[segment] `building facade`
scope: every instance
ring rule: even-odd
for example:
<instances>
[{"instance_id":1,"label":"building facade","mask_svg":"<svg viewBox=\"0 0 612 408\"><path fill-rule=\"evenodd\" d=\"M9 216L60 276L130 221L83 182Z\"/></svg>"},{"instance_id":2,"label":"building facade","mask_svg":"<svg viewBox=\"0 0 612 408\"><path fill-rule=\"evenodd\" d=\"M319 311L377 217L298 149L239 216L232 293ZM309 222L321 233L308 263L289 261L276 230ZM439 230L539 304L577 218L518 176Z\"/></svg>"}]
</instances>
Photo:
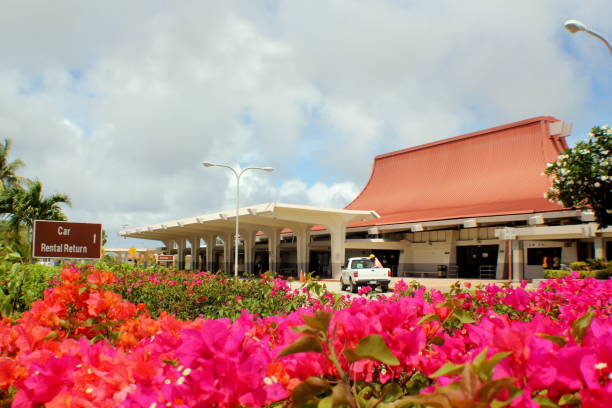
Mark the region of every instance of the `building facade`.
<instances>
[{"instance_id":1,"label":"building facade","mask_svg":"<svg viewBox=\"0 0 612 408\"><path fill-rule=\"evenodd\" d=\"M543 173L548 162L554 161L567 147L565 140L572 126L552 117L537 117L385 154L375 157L370 179L360 194L343 209L328 209L272 203L240 209L241 236L239 270L254 273L270 270L289 276L310 271L323 278L337 278L345 258L373 253L398 276L420 276L457 278L532 279L543 277L543 269L590 258L608 258L612 253L612 229L600 230L594 222L592 213L564 208L544 198L550 183ZM177 267L233 271L232 227L236 216L230 212L223 212L120 232L123 236L162 240L168 252L177 253Z\"/></svg>"}]
</instances>

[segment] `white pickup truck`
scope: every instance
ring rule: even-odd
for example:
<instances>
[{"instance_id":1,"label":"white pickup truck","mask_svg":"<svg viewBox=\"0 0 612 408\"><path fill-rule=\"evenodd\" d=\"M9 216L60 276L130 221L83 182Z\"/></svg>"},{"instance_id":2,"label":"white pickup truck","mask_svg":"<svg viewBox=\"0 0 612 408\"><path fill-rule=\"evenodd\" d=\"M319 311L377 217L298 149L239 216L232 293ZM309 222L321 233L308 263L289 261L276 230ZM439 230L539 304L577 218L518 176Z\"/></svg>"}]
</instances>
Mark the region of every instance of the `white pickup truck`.
<instances>
[{"instance_id":1,"label":"white pickup truck","mask_svg":"<svg viewBox=\"0 0 612 408\"><path fill-rule=\"evenodd\" d=\"M358 286L369 286L373 288L380 287L382 292L386 292L389 288L391 273L390 268L374 268L371 260L366 257L348 258L346 267L341 270L340 281L342 291L349 287L353 293L358 293Z\"/></svg>"}]
</instances>

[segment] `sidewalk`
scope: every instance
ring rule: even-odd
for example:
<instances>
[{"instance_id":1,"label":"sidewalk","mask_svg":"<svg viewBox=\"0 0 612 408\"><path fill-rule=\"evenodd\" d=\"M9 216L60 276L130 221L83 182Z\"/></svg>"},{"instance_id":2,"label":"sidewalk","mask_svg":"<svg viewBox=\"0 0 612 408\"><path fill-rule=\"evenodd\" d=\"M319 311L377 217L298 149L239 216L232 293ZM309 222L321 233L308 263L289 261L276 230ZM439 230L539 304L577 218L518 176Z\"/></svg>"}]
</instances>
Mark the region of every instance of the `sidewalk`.
<instances>
[{"instance_id":1,"label":"sidewalk","mask_svg":"<svg viewBox=\"0 0 612 408\"><path fill-rule=\"evenodd\" d=\"M436 289L445 292L449 291L451 286L459 281L462 285L469 282L472 288L478 285L484 285L493 284L501 286L510 281L504 280L490 280L468 279L461 279L453 278L449 279L443 278L422 278L400 277L391 277L390 291L398 281L402 280L407 283L416 282L424 286L428 289ZM340 289L340 284L339 280L324 279L317 281L326 286L327 290L337 293L349 293L348 291L342 292ZM297 288L301 286L301 282L297 281L292 281L289 285L293 288ZM536 287L529 283L525 289L532 289Z\"/></svg>"}]
</instances>

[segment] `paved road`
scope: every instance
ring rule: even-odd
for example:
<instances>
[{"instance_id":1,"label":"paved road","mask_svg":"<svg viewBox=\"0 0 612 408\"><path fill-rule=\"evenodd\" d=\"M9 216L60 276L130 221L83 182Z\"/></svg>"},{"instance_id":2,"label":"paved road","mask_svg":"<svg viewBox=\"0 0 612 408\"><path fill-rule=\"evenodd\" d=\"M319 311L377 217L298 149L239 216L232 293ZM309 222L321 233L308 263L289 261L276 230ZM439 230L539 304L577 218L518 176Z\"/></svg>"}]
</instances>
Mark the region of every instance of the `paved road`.
<instances>
[{"instance_id":1,"label":"paved road","mask_svg":"<svg viewBox=\"0 0 612 408\"><path fill-rule=\"evenodd\" d=\"M397 281L403 280L408 284L413 281L415 281L429 289L437 289L443 292L449 291L451 286L458 281L462 284L469 282L473 287L481 284L485 285L493 283L500 286L506 283L508 281L500 280L488 280L466 279L454 279L432 278L391 278L391 290ZM320 280L319 282L326 286L327 290L337 293L351 293L347 291L341 291L340 286L340 282L337 280ZM301 286L300 281L292 281L289 285L293 288L297 288ZM527 286L530 288L531 284Z\"/></svg>"}]
</instances>

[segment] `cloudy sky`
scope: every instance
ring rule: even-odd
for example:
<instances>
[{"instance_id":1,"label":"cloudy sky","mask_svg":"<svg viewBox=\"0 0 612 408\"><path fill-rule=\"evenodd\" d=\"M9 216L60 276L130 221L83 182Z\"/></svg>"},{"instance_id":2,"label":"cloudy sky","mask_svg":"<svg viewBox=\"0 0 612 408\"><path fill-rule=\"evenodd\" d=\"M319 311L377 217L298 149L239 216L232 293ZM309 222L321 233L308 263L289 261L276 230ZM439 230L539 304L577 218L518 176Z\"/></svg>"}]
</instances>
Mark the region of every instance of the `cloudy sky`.
<instances>
[{"instance_id":1,"label":"cloudy sky","mask_svg":"<svg viewBox=\"0 0 612 408\"><path fill-rule=\"evenodd\" d=\"M584 137L592 125L612 123L612 58L602 43L584 33L571 35L563 29L564 20L577 18L612 41L609 0L423 1L378 0L294 1L163 1L1 0L0 5L0 137L13 139L12 159L21 158L27 165L20 175L42 180L46 194L61 192L69 195L74 205L65 211L72 221L101 222L109 233L109 246L158 246L159 242L127 240L116 236L122 225L132 228L234 207L235 187L227 169L201 167L202 160L238 166L258 165L275 167L275 173L248 172L241 183L241 200L244 205L274 201L340 208L350 202L368 180L374 155L535 116L550 115L575 124L570 144Z\"/></svg>"}]
</instances>

